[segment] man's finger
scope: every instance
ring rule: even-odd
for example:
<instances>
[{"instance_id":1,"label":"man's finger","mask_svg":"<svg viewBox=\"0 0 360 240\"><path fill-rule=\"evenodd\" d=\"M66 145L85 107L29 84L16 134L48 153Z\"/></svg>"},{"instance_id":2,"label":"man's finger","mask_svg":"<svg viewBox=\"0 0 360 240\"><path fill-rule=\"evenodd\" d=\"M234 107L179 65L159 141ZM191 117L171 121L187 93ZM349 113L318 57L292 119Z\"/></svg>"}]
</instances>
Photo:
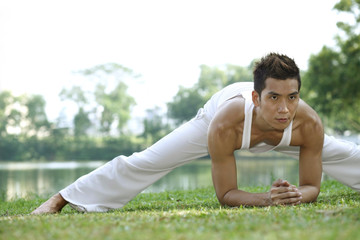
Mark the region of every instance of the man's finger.
<instances>
[{"instance_id":1,"label":"man's finger","mask_svg":"<svg viewBox=\"0 0 360 240\"><path fill-rule=\"evenodd\" d=\"M299 190L295 187L296 188L292 187L274 187L270 189L270 191L272 194L279 193L294 192L299 192Z\"/></svg>"},{"instance_id":2,"label":"man's finger","mask_svg":"<svg viewBox=\"0 0 360 240\"><path fill-rule=\"evenodd\" d=\"M301 192L297 191L287 191L281 192L271 191L270 194L271 201L276 205L281 204L292 204L302 200L302 196ZM285 188L280 189L283 191ZM277 190L281 190L279 189L274 189Z\"/></svg>"},{"instance_id":3,"label":"man's finger","mask_svg":"<svg viewBox=\"0 0 360 240\"><path fill-rule=\"evenodd\" d=\"M274 205L296 205L300 203L301 203L302 196L300 195L296 195L299 193L286 193L284 194L279 194L273 195L272 194L271 199ZM295 195L290 195L292 194L297 194Z\"/></svg>"},{"instance_id":4,"label":"man's finger","mask_svg":"<svg viewBox=\"0 0 360 240\"><path fill-rule=\"evenodd\" d=\"M273 182L272 186L278 187L283 186L290 186L289 182L285 180L281 179L277 179L277 180Z\"/></svg>"}]
</instances>

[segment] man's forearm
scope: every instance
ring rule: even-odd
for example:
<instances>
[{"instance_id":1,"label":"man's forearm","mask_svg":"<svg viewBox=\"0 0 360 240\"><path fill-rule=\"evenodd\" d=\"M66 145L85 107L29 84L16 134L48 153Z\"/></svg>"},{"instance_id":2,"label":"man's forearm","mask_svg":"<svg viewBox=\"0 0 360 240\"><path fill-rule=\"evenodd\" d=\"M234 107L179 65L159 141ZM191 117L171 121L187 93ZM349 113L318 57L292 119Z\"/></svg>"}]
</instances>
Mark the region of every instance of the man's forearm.
<instances>
[{"instance_id":1,"label":"man's forearm","mask_svg":"<svg viewBox=\"0 0 360 240\"><path fill-rule=\"evenodd\" d=\"M219 200L221 204L233 207L242 206L268 206L272 205L272 201L271 200L268 192L264 193L251 193L240 190L231 190L225 194L223 198L224 199Z\"/></svg>"},{"instance_id":2,"label":"man's forearm","mask_svg":"<svg viewBox=\"0 0 360 240\"><path fill-rule=\"evenodd\" d=\"M278 179L273 183L269 192L261 193L251 193L240 190L234 189L229 191L221 198L219 198L220 203L224 205L233 206L261 206L284 205L296 205L302 203L315 201L317 197L320 189L314 186L305 185L300 188L298 188L285 180Z\"/></svg>"}]
</instances>

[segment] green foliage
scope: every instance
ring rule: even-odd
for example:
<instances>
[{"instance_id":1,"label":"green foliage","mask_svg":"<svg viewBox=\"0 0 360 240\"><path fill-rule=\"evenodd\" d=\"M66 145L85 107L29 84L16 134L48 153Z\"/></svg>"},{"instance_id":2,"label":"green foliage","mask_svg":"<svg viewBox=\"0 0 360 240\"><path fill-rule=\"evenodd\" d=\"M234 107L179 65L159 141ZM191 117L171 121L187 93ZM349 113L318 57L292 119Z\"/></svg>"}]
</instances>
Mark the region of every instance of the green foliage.
<instances>
[{"instance_id":1,"label":"green foliage","mask_svg":"<svg viewBox=\"0 0 360 240\"><path fill-rule=\"evenodd\" d=\"M170 130L167 124L159 125L161 116L156 115L144 122L146 129L142 138L136 137L131 134L122 134L130 117L130 109L135 103L134 99L127 94L127 87L123 80L127 77L133 78L132 71L117 64L109 63L85 70L81 73L88 77L92 86L81 87L76 85L70 89L63 89L60 94L61 100L69 100L75 103L78 109L73 120L73 129L59 127L58 123L49 123L45 111L45 101L42 96L36 95L14 97L10 92L0 92L0 161L57 160L106 160L111 159L120 154L129 155L134 152L139 151L164 135ZM117 135L110 132L117 129ZM96 133L90 136L90 130Z\"/></svg>"},{"instance_id":2,"label":"green foliage","mask_svg":"<svg viewBox=\"0 0 360 240\"><path fill-rule=\"evenodd\" d=\"M203 96L200 95L199 91L196 87L190 88L186 88L181 86L178 92L171 103L170 101L167 105L168 109L168 116L174 120L176 125L179 125L195 116L196 112L200 108L205 104L206 100Z\"/></svg>"},{"instance_id":3,"label":"green foliage","mask_svg":"<svg viewBox=\"0 0 360 240\"><path fill-rule=\"evenodd\" d=\"M43 134L47 134L50 126L45 111L45 101L43 97L39 95L30 95L32 96L25 95L17 97L13 96L10 92L6 91L0 93L0 136L4 137L12 132L19 132L26 136L30 136Z\"/></svg>"},{"instance_id":4,"label":"green foliage","mask_svg":"<svg viewBox=\"0 0 360 240\"><path fill-rule=\"evenodd\" d=\"M309 63L309 68L304 77L304 93L303 98L313 106L316 111L318 111L327 126L341 133L348 130L360 132L360 91L357 90L360 88L360 77L359 73L360 65L360 36L359 32L360 14L360 2L353 0L342 0L333 7L341 12L354 15L354 24L342 22L338 22L337 26L342 30L345 35L341 36L336 36L337 44L337 49L332 49L328 47L324 46L318 54L311 56Z\"/></svg>"},{"instance_id":5,"label":"green foliage","mask_svg":"<svg viewBox=\"0 0 360 240\"><path fill-rule=\"evenodd\" d=\"M84 106L89 102L86 96L86 94L82 89L80 86L75 86L70 89L62 89L59 95L62 101L63 100L71 100L76 103L79 107L83 107Z\"/></svg>"},{"instance_id":6,"label":"green foliage","mask_svg":"<svg viewBox=\"0 0 360 240\"><path fill-rule=\"evenodd\" d=\"M221 207L216 198L213 188L199 189L188 191L176 191L157 193L140 194L122 209L106 213L96 213L80 214L66 206L61 214L36 216L27 215L45 200L36 197L29 199L20 199L9 202L0 201L0 239L146 239L289 239L358 239L360 232L360 195L335 181L325 181L323 185L317 202L290 207L241 207L237 208ZM246 190L251 192L264 191L266 188L247 188Z\"/></svg>"},{"instance_id":7,"label":"green foliage","mask_svg":"<svg viewBox=\"0 0 360 240\"><path fill-rule=\"evenodd\" d=\"M60 94L61 100L69 100L76 103L78 107L78 112L74 118L74 134L77 136L83 136L87 134L87 130L92 126L99 126L99 128L94 130L101 133L105 136L108 136L115 127L121 135L130 117L130 113L131 107L135 105L135 100L127 92L127 86L124 81L128 77L134 77L134 76L131 70L115 63L108 63L78 72L88 78L87 91L79 86L75 86L70 89L63 89Z\"/></svg>"},{"instance_id":8,"label":"green foliage","mask_svg":"<svg viewBox=\"0 0 360 240\"><path fill-rule=\"evenodd\" d=\"M130 75L134 74L132 70L121 65L116 63L108 63L106 64L98 65L91 68L80 71L78 72L86 76L94 76L97 78L102 78L103 76L103 74L108 75L110 75L115 74L117 78L126 75L130 74Z\"/></svg>"},{"instance_id":9,"label":"green foliage","mask_svg":"<svg viewBox=\"0 0 360 240\"><path fill-rule=\"evenodd\" d=\"M20 137L15 135L7 135L9 136L5 136L1 137L0 146L0 160L12 160L23 159L23 157L25 150L25 146L21 144L20 143Z\"/></svg>"},{"instance_id":10,"label":"green foliage","mask_svg":"<svg viewBox=\"0 0 360 240\"><path fill-rule=\"evenodd\" d=\"M159 140L164 136L170 132L170 128L169 124L165 123L164 122L164 117L161 115L159 106L154 108L155 109L148 109L147 111L147 115L143 121L144 130L140 137L144 138L145 140L149 145Z\"/></svg>"},{"instance_id":11,"label":"green foliage","mask_svg":"<svg viewBox=\"0 0 360 240\"><path fill-rule=\"evenodd\" d=\"M80 160L84 159L88 160L111 159L120 154L128 155L141 149L146 144L143 140L130 136L111 137L99 139L92 137L86 137L85 133L91 124L87 114L81 107L78 113L75 117L75 123L74 136L70 135L69 129L65 128L58 128L53 124L49 124L44 110L45 102L41 96L25 96L16 97L12 96L10 92L1 92L0 95L0 131L1 140L0 143L0 161L47 160ZM19 131L14 133L10 131Z\"/></svg>"},{"instance_id":12,"label":"green foliage","mask_svg":"<svg viewBox=\"0 0 360 240\"><path fill-rule=\"evenodd\" d=\"M201 71L200 76L197 84L197 88L202 96L206 99L208 99L214 94L226 86L238 82L252 82L252 75L251 66L245 68L240 66L232 65L228 64L223 67L211 67L204 65L200 65Z\"/></svg>"},{"instance_id":13,"label":"green foliage","mask_svg":"<svg viewBox=\"0 0 360 240\"><path fill-rule=\"evenodd\" d=\"M20 112L14 109L10 109L10 107L16 103L17 99L8 91L3 91L5 92L0 92L0 136L4 137L7 133L7 128L10 126L17 126L19 123L19 119L21 116Z\"/></svg>"},{"instance_id":14,"label":"green foliage","mask_svg":"<svg viewBox=\"0 0 360 240\"><path fill-rule=\"evenodd\" d=\"M251 73L252 64L248 68L232 65L226 65L222 67L212 67L205 65L200 65L201 73L198 82L191 88L180 87L179 91L173 99L173 101L167 104L169 117L173 119L177 125L179 125L195 116L196 112L201 108L212 95L226 86L236 82L245 82L252 81L252 71Z\"/></svg>"},{"instance_id":15,"label":"green foliage","mask_svg":"<svg viewBox=\"0 0 360 240\"><path fill-rule=\"evenodd\" d=\"M119 82L116 86L110 93L106 93L106 86L100 82L96 87L95 98L102 110L101 113L100 125L101 127L101 132L108 134L110 133L112 125L115 123L121 134L124 127L130 118L130 111L131 107L135 104L135 99L127 94L127 87L125 83Z\"/></svg>"},{"instance_id":16,"label":"green foliage","mask_svg":"<svg viewBox=\"0 0 360 240\"><path fill-rule=\"evenodd\" d=\"M67 131L64 129L56 129L54 134L47 137L39 138L34 136L25 138L14 135L10 135L4 138L0 142L0 161L49 160L65 160L109 160L121 154L124 155L130 155L134 152L142 150L147 144L144 139L133 137L135 136L105 137L100 138L90 137L75 137L67 135L61 131Z\"/></svg>"},{"instance_id":17,"label":"green foliage","mask_svg":"<svg viewBox=\"0 0 360 240\"><path fill-rule=\"evenodd\" d=\"M28 97L27 98L26 96L24 105L27 109L26 118L25 118L29 123L27 131L33 131L36 133L33 135L38 135L42 131L47 133L50 127L50 124L47 118L46 112L45 111L45 107L46 103L43 97L39 95L33 95Z\"/></svg>"},{"instance_id":18,"label":"green foliage","mask_svg":"<svg viewBox=\"0 0 360 240\"><path fill-rule=\"evenodd\" d=\"M87 135L87 130L92 126L91 121L89 118L89 113L84 111L83 107L80 107L78 113L75 115L74 120L74 133L75 137L82 137Z\"/></svg>"}]
</instances>

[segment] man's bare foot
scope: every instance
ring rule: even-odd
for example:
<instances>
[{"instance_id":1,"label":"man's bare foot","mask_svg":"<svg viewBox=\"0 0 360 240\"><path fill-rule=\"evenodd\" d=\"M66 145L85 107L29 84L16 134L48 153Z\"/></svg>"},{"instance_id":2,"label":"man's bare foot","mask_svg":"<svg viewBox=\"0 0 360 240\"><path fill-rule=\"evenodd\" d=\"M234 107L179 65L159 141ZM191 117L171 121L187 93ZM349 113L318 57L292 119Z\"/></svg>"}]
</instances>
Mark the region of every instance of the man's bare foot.
<instances>
[{"instance_id":1,"label":"man's bare foot","mask_svg":"<svg viewBox=\"0 0 360 240\"><path fill-rule=\"evenodd\" d=\"M31 213L32 215L47 214L52 214L60 212L63 207L68 203L59 193L57 193L41 205Z\"/></svg>"}]
</instances>

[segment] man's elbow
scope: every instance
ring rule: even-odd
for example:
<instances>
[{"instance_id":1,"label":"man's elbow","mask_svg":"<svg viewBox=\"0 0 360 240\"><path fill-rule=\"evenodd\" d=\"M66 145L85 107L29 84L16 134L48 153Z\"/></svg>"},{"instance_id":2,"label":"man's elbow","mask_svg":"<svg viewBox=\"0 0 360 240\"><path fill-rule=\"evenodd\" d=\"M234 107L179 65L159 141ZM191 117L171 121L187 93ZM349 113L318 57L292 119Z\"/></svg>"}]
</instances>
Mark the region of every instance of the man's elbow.
<instances>
[{"instance_id":1,"label":"man's elbow","mask_svg":"<svg viewBox=\"0 0 360 240\"><path fill-rule=\"evenodd\" d=\"M223 206L231 206L229 207L237 206L237 204L234 204L233 201L232 194L232 190L227 191L225 194L224 194L221 196L217 196L219 203Z\"/></svg>"},{"instance_id":2,"label":"man's elbow","mask_svg":"<svg viewBox=\"0 0 360 240\"><path fill-rule=\"evenodd\" d=\"M217 198L221 206L223 206L227 205L226 201L227 203L226 198L226 193L222 196L217 196Z\"/></svg>"},{"instance_id":3,"label":"man's elbow","mask_svg":"<svg viewBox=\"0 0 360 240\"><path fill-rule=\"evenodd\" d=\"M303 199L302 202L307 203L316 202L320 192L320 187L318 186L308 185L304 185L299 188L300 192L301 191Z\"/></svg>"}]
</instances>

